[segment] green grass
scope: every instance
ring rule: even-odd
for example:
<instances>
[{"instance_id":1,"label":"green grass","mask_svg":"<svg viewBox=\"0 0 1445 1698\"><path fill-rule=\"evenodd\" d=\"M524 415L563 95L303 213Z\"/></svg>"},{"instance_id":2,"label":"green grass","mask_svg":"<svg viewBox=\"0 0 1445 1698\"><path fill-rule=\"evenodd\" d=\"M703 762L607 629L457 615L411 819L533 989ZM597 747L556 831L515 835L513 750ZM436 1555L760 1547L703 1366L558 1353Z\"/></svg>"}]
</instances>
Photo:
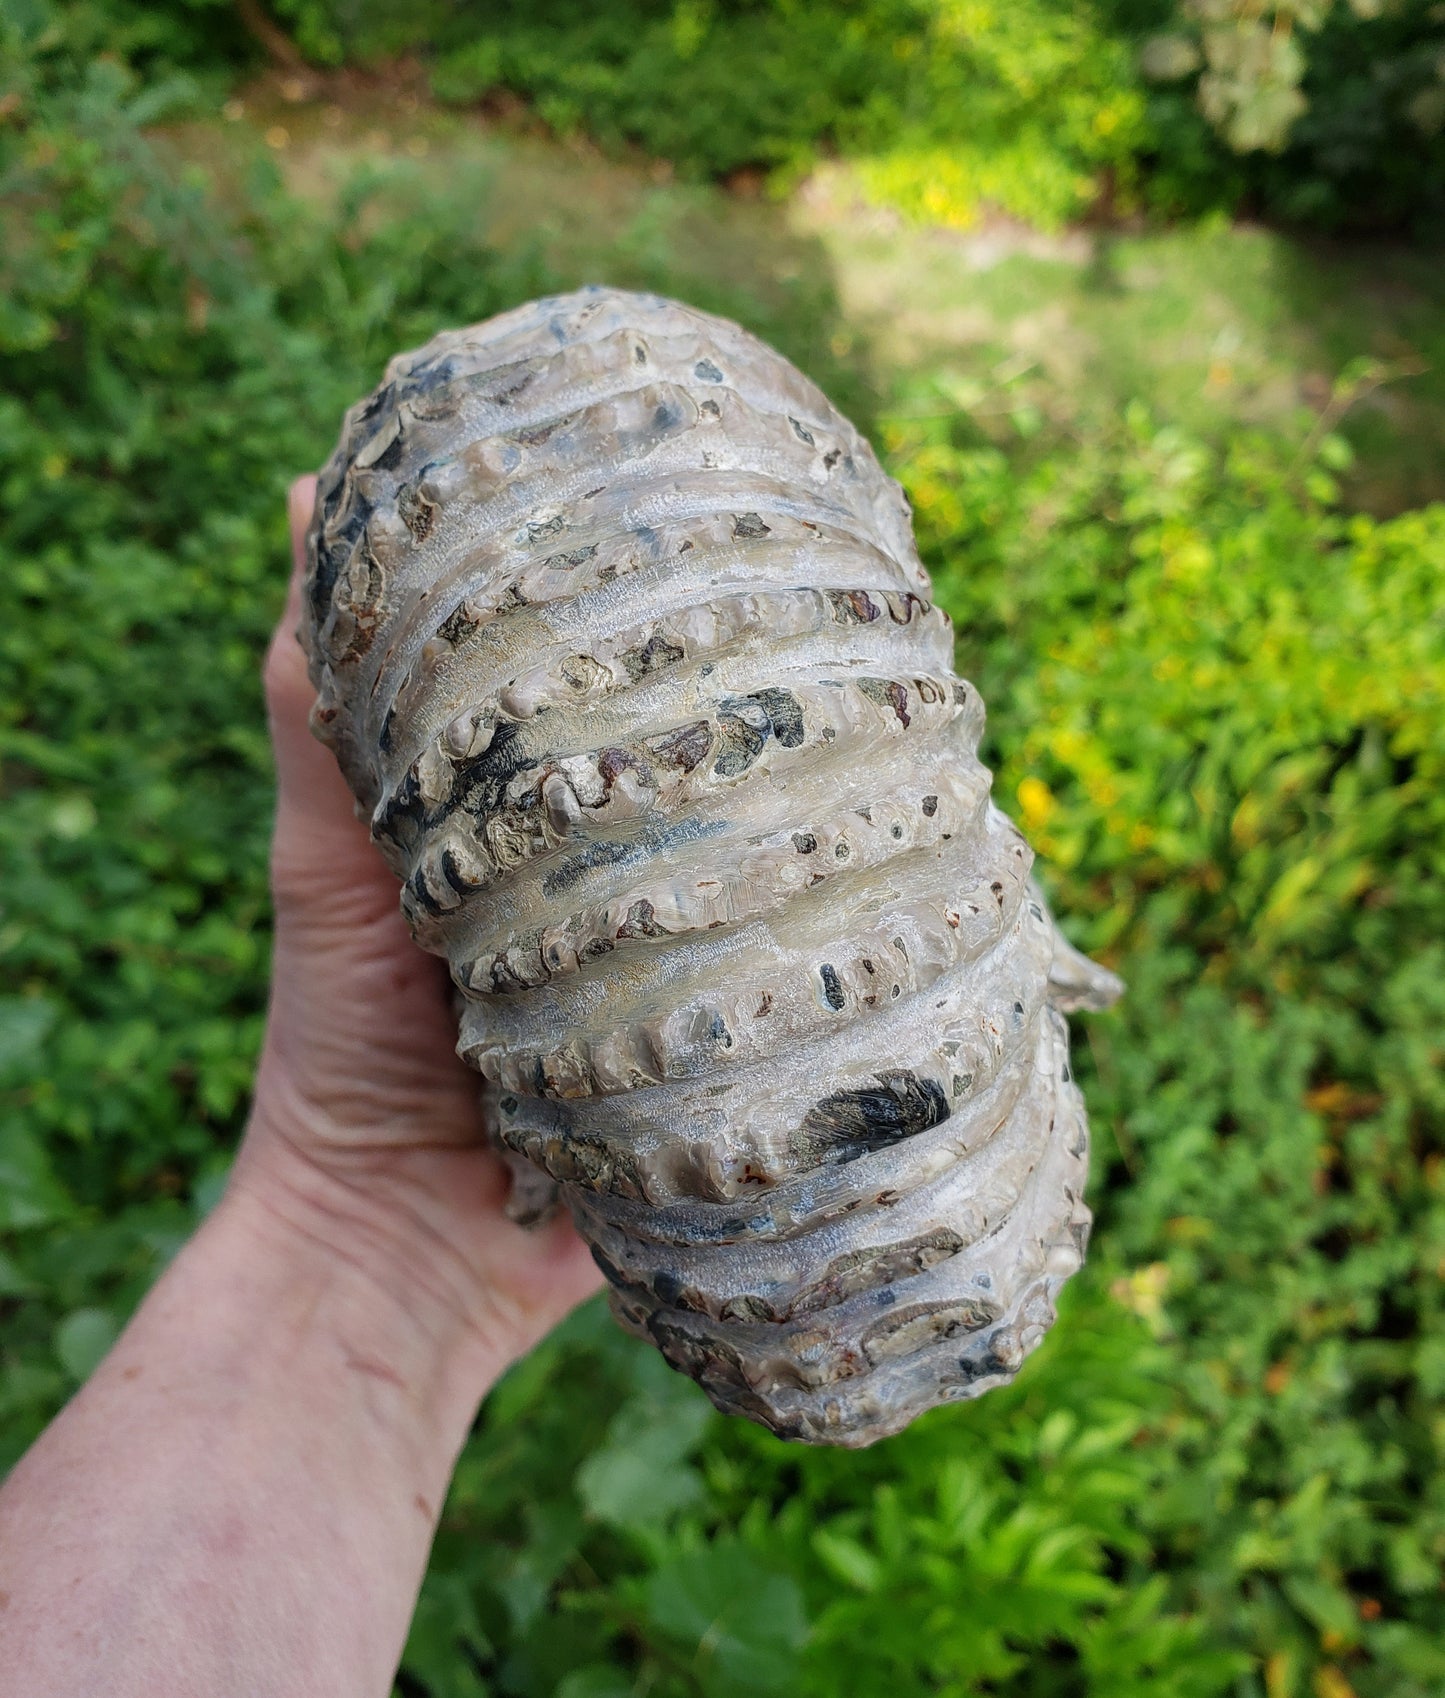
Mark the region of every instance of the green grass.
<instances>
[{"instance_id":1,"label":"green grass","mask_svg":"<svg viewBox=\"0 0 1445 1698\"><path fill-rule=\"evenodd\" d=\"M111 66L28 77L0 137L0 963L0 1466L12 1461L83 1374L216 1190L243 1116L265 989L269 771L256 668L284 583L284 484L329 449L340 413L398 348L546 289L594 277L653 286L737 315L800 362L867 426L914 499L921 541L960 632L960 663L985 693L1000 800L1025 821L1074 937L1122 969L1131 991L1117 1014L1081 1023L1076 1056L1096 1129L1094 1248L1054 1334L1014 1385L862 1454L802 1451L714 1415L696 1391L589 1306L498 1388L461 1462L407 1656L402 1698L681 1698L793 1692L878 1698L1429 1698L1444 1686L1445 1424L1442 873L1445 508L1428 506L1442 438L1438 368L1319 416L1353 360L1432 360L1445 332L1438 274L1424 256L1318 251L1259 230L1210 227L1118 236L911 232L856 203L844 175L791 202L742 201L417 108L300 106L258 89L238 122L188 120L149 142L136 126L161 114Z\"/></svg>"},{"instance_id":2,"label":"green grass","mask_svg":"<svg viewBox=\"0 0 1445 1698\"><path fill-rule=\"evenodd\" d=\"M1438 255L1404 249L1350 249L1294 240L1274 231L1213 221L1170 230L1080 233L1054 244L1004 226L973 240L886 229L860 236L855 220L830 225L826 211L817 226L851 315L867 328L889 368L955 371L972 393L1002 368L1014 398L1030 402L1053 429L1093 436L1135 398L1146 397L1155 416L1212 439L1244 423L1288 434L1308 430L1343 381L1355 404L1332 414L1358 458L1346 482L1351 502L1375 511L1399 510L1445 494L1440 448L1445 438L1445 292Z\"/></svg>"}]
</instances>

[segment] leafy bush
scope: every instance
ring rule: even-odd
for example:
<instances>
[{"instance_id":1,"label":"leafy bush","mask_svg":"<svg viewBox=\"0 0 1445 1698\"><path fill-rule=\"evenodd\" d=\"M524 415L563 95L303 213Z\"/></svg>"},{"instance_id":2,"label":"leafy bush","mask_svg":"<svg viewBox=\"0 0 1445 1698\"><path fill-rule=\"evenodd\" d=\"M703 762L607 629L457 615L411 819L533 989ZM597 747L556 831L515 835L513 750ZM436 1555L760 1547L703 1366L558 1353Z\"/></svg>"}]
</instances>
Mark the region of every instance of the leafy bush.
<instances>
[{"instance_id":1,"label":"leafy bush","mask_svg":"<svg viewBox=\"0 0 1445 1698\"><path fill-rule=\"evenodd\" d=\"M1430 233L1445 208L1445 14L1434 0L1274 0L1273 4L1240 4L1235 0L1182 0L1141 49L1141 69L1162 91L1151 110L1158 163L1156 193L1164 205L1175 195L1184 204L1218 203L1220 185L1209 178L1209 154L1221 163L1200 132L1205 121L1240 158L1231 174L1237 189L1277 216L1327 227L1377 228L1405 224Z\"/></svg>"},{"instance_id":2,"label":"leafy bush","mask_svg":"<svg viewBox=\"0 0 1445 1698\"><path fill-rule=\"evenodd\" d=\"M1016 1384L861 1455L802 1451L714 1415L695 1390L587 1307L497 1389L462 1460L407 1654L403 1698L601 1698L768 1693L1134 1698L1424 1698L1444 1685L1440 1264L1445 1251L1440 720L1445 641L1434 615L1445 510L1372 523L1336 509L1341 442L1198 444L1155 426L1143 409L1080 445L980 425L1007 412L1008 395L964 396L943 377L888 409L879 437L916 503L920 536L959 627L962 663L990 700L1000 789L1047 853L1061 909L1131 980L1120 1014L1088 1023L1077 1057L1097 1126L1095 1251L1055 1334ZM265 846L270 782L256 667L284 582L283 483L327 451L340 411L397 348L540 291L550 280L533 257L489 248L470 195L444 200L381 172L355 182L332 212L290 204L264 160L221 193L139 129L182 92L88 60L88 40L46 21L7 55L0 135L0 891L0 1466L14 1458L92 1363L217 1187L244 1113L266 976ZM800 298L784 319L718 297L836 389L821 298Z\"/></svg>"},{"instance_id":3,"label":"leafy bush","mask_svg":"<svg viewBox=\"0 0 1445 1698\"><path fill-rule=\"evenodd\" d=\"M171 1202L220 1151L244 1110L264 1000L269 767L255 663L282 590L280 502L293 469L318 463L347 401L369 383L396 343L424 339L434 319L490 313L541 284L525 255L507 262L463 230L393 221L372 241L353 235L366 207L362 192L328 229L284 201L269 163L258 163L241 217L227 218L201 175L176 169L138 130L182 91L137 87L113 62L77 63L51 31L42 74L15 55L0 138L0 553L3 557L0 738L6 797L0 839L5 875L0 931L11 993L0 1000L0 1225L30 1231L42 1263L0 1262L0 1287L125 1306L188 1217ZM63 1386L52 1366L6 1382L4 1461L10 1460ZM26 1305L7 1331L10 1349L49 1362L49 1316Z\"/></svg>"},{"instance_id":4,"label":"leafy bush","mask_svg":"<svg viewBox=\"0 0 1445 1698\"><path fill-rule=\"evenodd\" d=\"M1247 207L1326 228L1436 227L1445 205L1445 16L1437 0L799 0L337 0L160 0L76 0L65 8L67 37L151 72L162 66L227 78L268 55L291 71L420 55L439 98L465 104L502 94L521 98L555 132L588 134L609 148L638 147L696 178L762 171L783 185L833 152L855 162L862 192L915 218L965 228L992 209L1053 228L1105 201L1114 212L1148 208L1166 213ZM42 15L43 0L15 0L17 13Z\"/></svg>"},{"instance_id":5,"label":"leafy bush","mask_svg":"<svg viewBox=\"0 0 1445 1698\"><path fill-rule=\"evenodd\" d=\"M303 46L331 61L424 44L432 47L432 86L444 100L473 100L501 87L525 97L549 126L563 133L583 130L609 145L636 144L696 177L758 167L792 174L832 147L867 161L864 182L880 198L933 221L962 226L975 221L985 203L1053 227L1094 200L1100 171L1127 179L1142 138L1143 105L1129 47L1103 27L1093 7L1060 7L1055 0L874 0L801 5L792 0L677 0L612 0L602 7L575 0L499 0L484 12L431 7L399 15L391 6L343 10L315 0L297 0L279 9L296 20Z\"/></svg>"},{"instance_id":6,"label":"leafy bush","mask_svg":"<svg viewBox=\"0 0 1445 1698\"><path fill-rule=\"evenodd\" d=\"M866 192L927 221L967 227L988 207L1049 227L1084 212L1104 190L1126 210L1144 194L1158 208L1201 209L1256 201L1280 216L1328 226L1422 224L1445 211L1445 17L1435 0L1091 0L1083 5L1051 0L833 0L805 5L789 0L496 0L483 9L430 0L275 0L306 51L322 62L378 58L408 49L429 53L433 88L444 99L470 101L502 88L524 97L554 130L584 131L611 146L631 142L693 174L720 175L748 166L794 173L833 148L859 163Z\"/></svg>"},{"instance_id":7,"label":"leafy bush","mask_svg":"<svg viewBox=\"0 0 1445 1698\"><path fill-rule=\"evenodd\" d=\"M1115 1136L1100 1232L1135 1269L1125 1295L1177 1357L1170 1483L1145 1512L1155 1548L1192 1574L1179 1595L1251 1641L1278 1691L1295 1691L1319 1650L1400 1661L1350 1670L1359 1692L1426 1691L1443 1677L1437 1580L1445 1533L1440 1477L1442 1162L1439 1154L1443 933L1440 705L1445 694L1445 639L1436 618L1445 508L1378 523L1335 513L1331 473L1348 451L1328 437L1316 457L1244 435L1219 454L1152 425L1136 406L1117 441L1040 459L1029 472L949 419L895 424L891 435L971 671L1002 717L1000 780L1062 885L1061 911L1092 916L1090 940L1120 957L1132 987L1119 1021L1091 1024L1092 1104Z\"/></svg>"}]
</instances>

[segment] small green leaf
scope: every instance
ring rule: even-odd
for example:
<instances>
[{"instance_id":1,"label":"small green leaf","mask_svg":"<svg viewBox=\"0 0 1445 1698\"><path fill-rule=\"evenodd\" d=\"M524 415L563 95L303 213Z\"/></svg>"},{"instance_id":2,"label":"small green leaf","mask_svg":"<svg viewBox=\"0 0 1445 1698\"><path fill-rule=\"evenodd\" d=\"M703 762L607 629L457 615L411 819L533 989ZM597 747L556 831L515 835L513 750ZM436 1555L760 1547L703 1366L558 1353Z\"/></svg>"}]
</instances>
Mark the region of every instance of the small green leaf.
<instances>
[{"instance_id":1,"label":"small green leaf","mask_svg":"<svg viewBox=\"0 0 1445 1698\"><path fill-rule=\"evenodd\" d=\"M698 1471L686 1460L714 1420L713 1410L695 1386L670 1370L654 1355L638 1361L635 1372L642 1389L624 1405L609 1427L606 1443L583 1462L576 1475L577 1492L589 1515L616 1526L637 1528L660 1525L703 1499L703 1485Z\"/></svg>"},{"instance_id":2,"label":"small green leaf","mask_svg":"<svg viewBox=\"0 0 1445 1698\"><path fill-rule=\"evenodd\" d=\"M1340 1586L1316 1575L1295 1575L1284 1578L1283 1589L1300 1612L1322 1633L1329 1633L1348 1643L1356 1642L1359 1634L1359 1616L1353 1600Z\"/></svg>"},{"instance_id":3,"label":"small green leaf","mask_svg":"<svg viewBox=\"0 0 1445 1698\"><path fill-rule=\"evenodd\" d=\"M33 1282L26 1277L12 1259L0 1250L0 1297L11 1297L24 1295L34 1289Z\"/></svg>"},{"instance_id":4,"label":"small green leaf","mask_svg":"<svg viewBox=\"0 0 1445 1698\"><path fill-rule=\"evenodd\" d=\"M55 836L65 841L78 840L93 831L98 821L97 809L91 798L83 794L72 794L58 798L52 805L50 812L50 829Z\"/></svg>"},{"instance_id":5,"label":"small green leaf","mask_svg":"<svg viewBox=\"0 0 1445 1698\"><path fill-rule=\"evenodd\" d=\"M705 1692L716 1697L790 1691L796 1682L797 1656L808 1634L801 1593L791 1579L764 1566L740 1543L722 1540L679 1558L650 1577L643 1592L649 1617L658 1631L690 1647L695 1657L695 1667Z\"/></svg>"},{"instance_id":6,"label":"small green leaf","mask_svg":"<svg viewBox=\"0 0 1445 1698\"><path fill-rule=\"evenodd\" d=\"M59 1012L55 1004L41 997L7 997L0 1000L0 1082L10 1079L35 1060L55 1023Z\"/></svg>"},{"instance_id":7,"label":"small green leaf","mask_svg":"<svg viewBox=\"0 0 1445 1698\"><path fill-rule=\"evenodd\" d=\"M401 1663L406 1672L424 1683L429 1698L488 1698L489 1688L476 1672L475 1662L491 1654L491 1646L479 1622L469 1588L458 1575L430 1573L424 1581Z\"/></svg>"},{"instance_id":8,"label":"small green leaf","mask_svg":"<svg viewBox=\"0 0 1445 1698\"><path fill-rule=\"evenodd\" d=\"M17 1120L0 1123L0 1230L13 1230L43 1225L66 1218L73 1210L70 1200L52 1171L47 1156L39 1141L28 1128Z\"/></svg>"},{"instance_id":9,"label":"small green leaf","mask_svg":"<svg viewBox=\"0 0 1445 1698\"><path fill-rule=\"evenodd\" d=\"M108 1311L97 1308L84 1308L73 1311L57 1326L54 1338L54 1347L57 1358L74 1380L84 1382L112 1346L119 1332L118 1322Z\"/></svg>"},{"instance_id":10,"label":"small green leaf","mask_svg":"<svg viewBox=\"0 0 1445 1698\"><path fill-rule=\"evenodd\" d=\"M879 1561L854 1540L823 1526L815 1531L812 1538L813 1548L825 1566L841 1581L863 1592L871 1592L877 1589L881 1573Z\"/></svg>"},{"instance_id":11,"label":"small green leaf","mask_svg":"<svg viewBox=\"0 0 1445 1698\"><path fill-rule=\"evenodd\" d=\"M693 1466L674 1460L650 1461L645 1442L634 1445L607 1445L588 1458L579 1469L576 1477L577 1491L589 1515L620 1527L656 1525L699 1502L704 1494L701 1477Z\"/></svg>"}]
</instances>

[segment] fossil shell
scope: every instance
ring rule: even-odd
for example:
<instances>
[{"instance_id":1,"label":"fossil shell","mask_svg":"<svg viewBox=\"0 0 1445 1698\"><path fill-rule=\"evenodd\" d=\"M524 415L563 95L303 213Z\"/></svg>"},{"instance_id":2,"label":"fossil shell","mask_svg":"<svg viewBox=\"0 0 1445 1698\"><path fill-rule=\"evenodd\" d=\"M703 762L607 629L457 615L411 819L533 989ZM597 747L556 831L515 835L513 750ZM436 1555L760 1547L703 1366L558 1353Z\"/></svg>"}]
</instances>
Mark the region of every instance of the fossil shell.
<instances>
[{"instance_id":1,"label":"fossil shell","mask_svg":"<svg viewBox=\"0 0 1445 1698\"><path fill-rule=\"evenodd\" d=\"M1055 1293L1084 1255L1087 1129L1060 1011L1112 1001L1118 982L1064 944L1030 875L1031 851L990 799L979 694L953 672L953 635L915 552L906 500L853 427L783 358L732 324L655 296L590 290L533 303L393 359L381 388L351 410L321 481L309 545L306 630L320 735L331 744L402 890L417 941L447 958L459 995L460 1053L482 1073L491 1134L517 1160L523 1211L562 1197L611 1283L615 1313L728 1409L792 1438L859 1446L900 1428L922 1410L1008 1380L1053 1320Z\"/></svg>"}]
</instances>

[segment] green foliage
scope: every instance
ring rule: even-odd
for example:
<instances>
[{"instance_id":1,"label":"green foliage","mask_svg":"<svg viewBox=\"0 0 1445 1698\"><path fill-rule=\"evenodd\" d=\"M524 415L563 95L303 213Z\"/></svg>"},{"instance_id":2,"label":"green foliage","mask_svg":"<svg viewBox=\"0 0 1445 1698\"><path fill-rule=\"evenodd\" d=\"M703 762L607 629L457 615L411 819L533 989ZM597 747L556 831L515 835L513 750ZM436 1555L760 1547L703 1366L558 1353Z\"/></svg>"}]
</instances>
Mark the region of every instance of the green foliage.
<instances>
[{"instance_id":1,"label":"green foliage","mask_svg":"<svg viewBox=\"0 0 1445 1698\"><path fill-rule=\"evenodd\" d=\"M337 6L326 0L282 0L277 10L291 21L304 48L328 62L384 56L406 45L430 50L432 87L442 99L469 102L501 88L524 97L555 132L585 131L609 146L637 145L695 177L758 167L790 175L832 148L864 160L867 190L910 213L948 224L970 225L985 204L1055 226L1091 202L1102 170L1128 179L1141 141L1142 100L1129 46L1104 28L1094 6L1062 7L1052 0L866 0L802 5L793 0L615 0L601 7L581 0L497 0L482 10L433 4Z\"/></svg>"},{"instance_id":2,"label":"green foliage","mask_svg":"<svg viewBox=\"0 0 1445 1698\"><path fill-rule=\"evenodd\" d=\"M289 473L320 461L347 400L369 384L396 343L423 339L435 320L488 314L540 285L526 256L503 262L465 231L392 221L371 241L354 236L370 198L362 184L333 229L319 227L282 198L270 165L258 163L242 217L228 220L202 177L174 167L138 130L180 91L136 86L114 63L78 64L52 30L39 61L14 59L0 144L0 560L0 754L5 761L0 932L8 994L0 1000L0 1222L47 1233L16 1258L12 1282L62 1295L66 1308L127 1307L190 1220L177 1198L235 1130L248 1090L264 1001L269 763L255 666L283 588L281 503ZM49 1338L61 1315L25 1307L6 1334L33 1365L32 1390L7 1417L0 1460L11 1460L60 1386Z\"/></svg>"},{"instance_id":3,"label":"green foliage","mask_svg":"<svg viewBox=\"0 0 1445 1698\"><path fill-rule=\"evenodd\" d=\"M151 75L181 69L197 74L238 72L254 61L255 43L242 24L232 0L163 0L157 5L144 0L70 0L62 6L51 0L8 0L0 13L0 27L14 48L23 43L80 64L95 56L113 57Z\"/></svg>"},{"instance_id":4,"label":"green foliage","mask_svg":"<svg viewBox=\"0 0 1445 1698\"><path fill-rule=\"evenodd\" d=\"M1168 1437L1175 1475L1145 1513L1150 1537L1194 1571L1181 1596L1207 1614L1224 1607L1237 1637L1277 1659L1276 1690L1295 1691L1316 1645L1410 1662L1352 1676L1360 1692L1426 1692L1445 1675L1437 1579L1445 1542L1438 1398L1445 1173L1439 1147L1442 996L1445 640L1437 615L1445 544L1445 509L1431 508L1382 523L1337 514L1331 469L1347 461L1346 445L1327 436L1312 453L1244 435L1214 453L1130 409L1117 439L1041 456L1026 470L947 409L946 399L888 431L945 599L959 622L963 660L994 709L1000 785L1045 855L1061 906L1131 980L1119 1021L1090 1024L1091 1102L1114 1142L1100 1232L1135 1271L1122 1293L1180 1360ZM1378 1625L1360 1620L1361 1592L1383 1607Z\"/></svg>"},{"instance_id":5,"label":"green foliage","mask_svg":"<svg viewBox=\"0 0 1445 1698\"><path fill-rule=\"evenodd\" d=\"M808 0L274 0L235 7L226 0L75 0L65 8L67 36L92 52L102 48L148 71L164 65L226 77L266 55L329 68L419 54L438 98L459 103L519 96L552 131L643 150L695 178L763 171L781 186L834 153L853 161L864 194L926 222L966 228L992 209L1053 228L1104 200L1114 210L1204 211L1257 205L1284 219L1326 226L1429 227L1445 210L1445 16L1436 0ZM42 15L44 0L12 0L17 16Z\"/></svg>"},{"instance_id":6,"label":"green foliage","mask_svg":"<svg viewBox=\"0 0 1445 1698\"><path fill-rule=\"evenodd\" d=\"M406 1655L403 1698L694 1698L750 1693L1027 1698L1425 1698L1445 1685L1442 1632L1445 1183L1440 1072L1445 641L1436 618L1445 511L1430 508L1378 524L1338 510L1339 440L1192 442L1138 408L1079 442L1054 441L1009 394L966 392L943 376L890 408L878 435L916 503L920 537L960 632L962 663L990 701L999 790L1044 850L1062 914L1131 981L1119 1014L1087 1023L1077 1058L1097 1128L1095 1249L1054 1334L1015 1384L862 1454L802 1451L712 1413L698 1392L588 1305L498 1387L461 1462ZM535 257L490 248L471 192L441 199L400 170L368 172L329 209L291 203L262 159L220 190L140 129L186 91L90 59L91 34L41 14L6 55L0 113L0 758L0 1466L12 1461L82 1376L213 1195L244 1114L265 991L269 772L256 668L284 583L284 482L327 450L340 412L397 349L548 287ZM824 298L798 295L778 318L744 295L706 302L744 317L836 390ZM665 257L626 259L629 278L669 287Z\"/></svg>"},{"instance_id":7,"label":"green foliage","mask_svg":"<svg viewBox=\"0 0 1445 1698\"><path fill-rule=\"evenodd\" d=\"M1149 1422L1167 1413L1164 1358L1140 1324L1091 1277L1073 1297L1047 1366L975 1408L930 1415L901 1440L864 1454L801 1452L712 1412L693 1387L617 1332L599 1305L588 1305L500 1386L465 1457L448 1508L432 1575L466 1574L472 1622L448 1615L449 1649L437 1652L434 1617L420 1617L406 1663L430 1681L469 1657L504 1692L649 1690L678 1695L805 1691L820 1694L1043 1692L1046 1671L1077 1665L1076 1689L1131 1697L1165 1689L1186 1698L1222 1691L1236 1659L1207 1640L1202 1624L1173 1614L1136 1523L1146 1499L1165 1485L1166 1454L1139 1447Z\"/></svg>"},{"instance_id":8,"label":"green foliage","mask_svg":"<svg viewBox=\"0 0 1445 1698\"><path fill-rule=\"evenodd\" d=\"M962 228L991 207L1048 227L1064 222L1107 193L1126 210L1143 195L1154 206L1200 209L1256 200L1286 218L1323 225L1420 223L1445 211L1445 19L1436 0L1087 0L831 0L805 5L786 0L494 0L483 8L432 0L276 0L275 9L318 62L366 61L418 48L429 56L433 89L444 100L471 101L502 89L523 97L554 131L583 131L610 146L632 143L696 176L761 166L788 178L832 150L858 162L864 192L915 217Z\"/></svg>"},{"instance_id":9,"label":"green foliage","mask_svg":"<svg viewBox=\"0 0 1445 1698\"><path fill-rule=\"evenodd\" d=\"M1329 228L1410 225L1427 232L1445 209L1445 14L1435 0L1274 0L1274 4L1241 4L1236 0L1179 0L1158 10L1159 31L1141 46L1140 68L1159 91L1150 111L1159 165L1153 189L1161 203L1219 204L1219 183L1210 181L1210 154L1216 174L1221 162L1201 132L1206 124L1241 158L1232 174L1235 188L1279 217Z\"/></svg>"}]
</instances>

